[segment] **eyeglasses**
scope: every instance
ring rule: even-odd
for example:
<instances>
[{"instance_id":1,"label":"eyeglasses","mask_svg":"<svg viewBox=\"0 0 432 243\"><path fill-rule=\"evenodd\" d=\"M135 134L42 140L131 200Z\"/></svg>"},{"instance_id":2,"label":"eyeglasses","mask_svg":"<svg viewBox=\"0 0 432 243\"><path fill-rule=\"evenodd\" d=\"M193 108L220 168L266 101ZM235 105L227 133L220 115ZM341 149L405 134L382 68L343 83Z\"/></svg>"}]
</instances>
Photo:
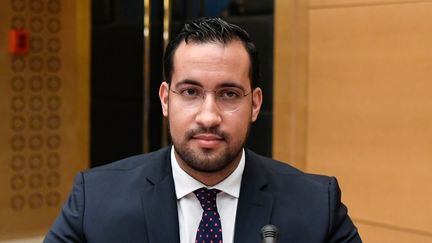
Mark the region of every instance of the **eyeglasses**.
<instances>
[{"instance_id":1,"label":"eyeglasses","mask_svg":"<svg viewBox=\"0 0 432 243\"><path fill-rule=\"evenodd\" d=\"M237 87L223 87L216 90L210 91L206 90L199 86L193 85L183 85L177 89L179 90L168 89L172 92L180 97L180 101L182 106L187 109L196 109L200 107L203 103L206 97L206 93L214 93L217 107L222 111L227 112L231 112L235 111L240 107L242 102L242 98L252 93L252 91L245 94L245 91Z\"/></svg>"}]
</instances>

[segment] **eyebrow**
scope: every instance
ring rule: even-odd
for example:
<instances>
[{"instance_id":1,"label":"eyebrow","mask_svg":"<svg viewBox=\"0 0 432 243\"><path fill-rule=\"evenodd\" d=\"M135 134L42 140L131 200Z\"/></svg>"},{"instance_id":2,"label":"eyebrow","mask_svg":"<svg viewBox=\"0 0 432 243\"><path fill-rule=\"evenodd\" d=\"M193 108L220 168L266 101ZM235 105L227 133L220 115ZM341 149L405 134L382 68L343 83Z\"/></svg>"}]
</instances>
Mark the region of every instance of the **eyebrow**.
<instances>
[{"instance_id":1,"label":"eyebrow","mask_svg":"<svg viewBox=\"0 0 432 243\"><path fill-rule=\"evenodd\" d=\"M245 90L244 87L236 83L229 81L228 82L224 82L218 85L217 85L216 89L222 88L225 87L233 87L238 88L244 91ZM188 84L193 85L195 85L203 88L203 86L200 82L193 80L189 79L185 79L185 80L180 81L174 86L177 88L182 85Z\"/></svg>"},{"instance_id":2,"label":"eyebrow","mask_svg":"<svg viewBox=\"0 0 432 243\"><path fill-rule=\"evenodd\" d=\"M176 83L175 87L177 88L182 85L189 84L198 86L203 87L201 83L197 81L189 79L185 79L185 80L180 81L177 83Z\"/></svg>"}]
</instances>

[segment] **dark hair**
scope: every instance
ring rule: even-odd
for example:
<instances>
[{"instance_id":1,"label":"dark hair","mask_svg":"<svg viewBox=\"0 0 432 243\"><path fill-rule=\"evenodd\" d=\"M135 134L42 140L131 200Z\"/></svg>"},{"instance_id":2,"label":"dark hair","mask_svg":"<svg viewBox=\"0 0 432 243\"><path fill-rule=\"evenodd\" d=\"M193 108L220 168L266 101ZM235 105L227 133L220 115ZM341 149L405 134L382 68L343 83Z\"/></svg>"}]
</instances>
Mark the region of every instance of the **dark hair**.
<instances>
[{"instance_id":1,"label":"dark hair","mask_svg":"<svg viewBox=\"0 0 432 243\"><path fill-rule=\"evenodd\" d=\"M173 58L176 50L182 41L188 42L190 40L199 43L217 42L226 44L234 40L239 40L243 43L245 48L248 53L250 61L250 66L249 75L252 88L258 87L259 75L259 59L255 44L251 40L248 33L243 29L236 25L228 23L220 18L203 17L186 23L182 29L168 44L165 51L164 60L164 73L165 79L169 84L171 81L173 70Z\"/></svg>"}]
</instances>

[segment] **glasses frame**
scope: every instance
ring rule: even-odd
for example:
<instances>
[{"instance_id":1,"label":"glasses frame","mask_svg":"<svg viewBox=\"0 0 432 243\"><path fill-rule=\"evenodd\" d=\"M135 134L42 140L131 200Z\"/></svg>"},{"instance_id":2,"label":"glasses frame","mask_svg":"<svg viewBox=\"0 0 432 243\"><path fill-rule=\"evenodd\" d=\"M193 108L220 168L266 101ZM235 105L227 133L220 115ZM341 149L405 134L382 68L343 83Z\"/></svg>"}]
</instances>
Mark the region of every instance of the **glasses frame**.
<instances>
[{"instance_id":1,"label":"glasses frame","mask_svg":"<svg viewBox=\"0 0 432 243\"><path fill-rule=\"evenodd\" d=\"M219 110L225 112L233 112L237 111L240 107L240 106L235 108L234 110L227 110L221 109L220 105L219 104L218 99L216 95L217 94L219 90L227 88L228 87L223 87L216 90L206 90L201 87L196 87L202 90L204 95L198 97L200 97L202 101L202 102L199 106L191 108L189 109L193 109L201 107L205 100L207 96L206 94L209 93L214 93L215 95L215 102ZM168 89L173 93L181 97L185 97L181 93L176 90L172 89L169 85ZM247 96L251 94L252 94L253 90L252 88L248 93L243 94L239 96L239 99L242 99ZM242 90L244 93L243 89L239 89Z\"/></svg>"}]
</instances>

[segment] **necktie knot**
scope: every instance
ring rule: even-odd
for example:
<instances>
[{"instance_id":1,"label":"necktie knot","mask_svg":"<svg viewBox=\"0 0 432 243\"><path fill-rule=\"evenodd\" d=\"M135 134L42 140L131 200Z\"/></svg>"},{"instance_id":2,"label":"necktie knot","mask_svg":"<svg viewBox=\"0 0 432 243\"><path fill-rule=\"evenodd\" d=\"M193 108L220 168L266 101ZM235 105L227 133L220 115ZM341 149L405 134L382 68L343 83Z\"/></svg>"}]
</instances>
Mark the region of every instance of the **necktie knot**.
<instances>
[{"instance_id":1,"label":"necktie knot","mask_svg":"<svg viewBox=\"0 0 432 243\"><path fill-rule=\"evenodd\" d=\"M200 202L201 205L204 211L217 211L216 201L216 197L220 190L214 189L201 188L199 189L194 191L194 193Z\"/></svg>"}]
</instances>

